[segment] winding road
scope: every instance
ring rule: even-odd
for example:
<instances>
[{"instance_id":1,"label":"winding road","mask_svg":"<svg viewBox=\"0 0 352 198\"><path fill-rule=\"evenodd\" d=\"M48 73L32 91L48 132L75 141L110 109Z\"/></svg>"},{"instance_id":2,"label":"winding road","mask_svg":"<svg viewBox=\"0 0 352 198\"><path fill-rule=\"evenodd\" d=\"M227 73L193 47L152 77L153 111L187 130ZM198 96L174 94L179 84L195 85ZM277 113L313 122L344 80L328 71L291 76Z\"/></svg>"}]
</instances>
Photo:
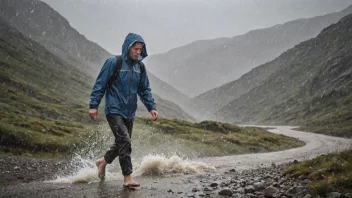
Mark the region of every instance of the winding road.
<instances>
[{"instance_id":1,"label":"winding road","mask_svg":"<svg viewBox=\"0 0 352 198\"><path fill-rule=\"evenodd\" d=\"M72 197L76 198L81 197L126 197L130 198L145 197L185 197L185 194L169 193L170 189L174 192L180 191L187 192L191 191L193 181L190 181L191 175L164 178L138 177L136 178L142 185L142 187L134 190L130 189L126 189L122 187L122 181L111 181L84 183L80 184L35 182L19 184L14 186L4 187L0 189L0 197L24 197L28 198L37 197ZM294 137L306 142L306 146L277 152L266 153L248 154L230 156L201 158L196 160L216 167L215 174L219 174L230 169L243 170L262 167L269 166L273 163L278 164L296 160L300 161L313 158L321 154L340 151L348 149L352 147L352 139L347 139L305 132L300 132L291 130L292 127L284 126L274 126L271 132Z\"/></svg>"}]
</instances>

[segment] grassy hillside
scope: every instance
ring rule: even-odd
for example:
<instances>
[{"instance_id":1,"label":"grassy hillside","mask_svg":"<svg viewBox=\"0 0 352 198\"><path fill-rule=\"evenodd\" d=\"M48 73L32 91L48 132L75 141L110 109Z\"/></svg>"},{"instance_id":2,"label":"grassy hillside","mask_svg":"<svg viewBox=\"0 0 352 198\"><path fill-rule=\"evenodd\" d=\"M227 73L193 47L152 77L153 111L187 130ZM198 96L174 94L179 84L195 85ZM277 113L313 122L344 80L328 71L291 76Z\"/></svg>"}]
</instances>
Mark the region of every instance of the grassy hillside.
<instances>
[{"instance_id":1,"label":"grassy hillside","mask_svg":"<svg viewBox=\"0 0 352 198\"><path fill-rule=\"evenodd\" d=\"M254 127L240 127L224 123L209 121L205 121L198 123L192 123L185 121L178 120L160 119L156 123L144 118L140 118L136 123L145 128L149 128L156 137L150 137L143 140L147 141L153 138L158 138L160 135L165 136L169 136L175 143L179 141L186 145L187 150L194 151L196 156L214 156L236 154L242 153L261 152L275 151L302 146L304 145L304 142L297 140L297 139L281 135L270 133L263 129Z\"/></svg>"},{"instance_id":2,"label":"grassy hillside","mask_svg":"<svg viewBox=\"0 0 352 198\"><path fill-rule=\"evenodd\" d=\"M86 113L87 105L86 99L89 95L89 87L86 82L93 80L83 73L54 56L43 47L37 43L29 39L13 28L6 23L0 20L0 91L1 95L0 108L3 115L0 119L0 139L1 147L5 150L11 148L23 148L36 151L54 151L52 150L65 151L69 148L66 146L74 143L84 131L84 125L81 123L87 121Z\"/></svg>"},{"instance_id":3,"label":"grassy hillside","mask_svg":"<svg viewBox=\"0 0 352 198\"><path fill-rule=\"evenodd\" d=\"M321 196L326 196L327 193L332 192L339 192L352 193L352 150L324 155L319 156L311 160L301 162L291 166L291 167L284 171L284 175L285 174L290 177L296 177L307 178L310 180L309 187L312 192Z\"/></svg>"}]
</instances>

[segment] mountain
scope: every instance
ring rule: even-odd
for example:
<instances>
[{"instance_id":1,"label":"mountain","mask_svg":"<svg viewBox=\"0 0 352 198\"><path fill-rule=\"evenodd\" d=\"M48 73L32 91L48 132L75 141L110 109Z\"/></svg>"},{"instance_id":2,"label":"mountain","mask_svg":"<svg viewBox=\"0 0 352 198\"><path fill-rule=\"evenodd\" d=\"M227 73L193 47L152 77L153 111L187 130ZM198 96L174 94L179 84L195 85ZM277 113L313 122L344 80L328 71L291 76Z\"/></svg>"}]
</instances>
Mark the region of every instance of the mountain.
<instances>
[{"instance_id":1,"label":"mountain","mask_svg":"<svg viewBox=\"0 0 352 198\"><path fill-rule=\"evenodd\" d=\"M162 98L171 102L182 108L183 110L189 114L190 110L189 110L187 105L190 103L191 99L187 96L168 84L160 79L150 72L148 72L148 77L150 82L151 90L152 88L152 93L154 93L158 95ZM148 67L148 65L145 66Z\"/></svg>"},{"instance_id":2,"label":"mountain","mask_svg":"<svg viewBox=\"0 0 352 198\"><path fill-rule=\"evenodd\" d=\"M8 23L29 38L39 43L49 51L69 64L73 66L95 78L100 70L106 58L113 56L97 44L87 39L71 26L67 20L51 7L45 3L37 0L19 0L15 1L9 0L4 0L0 2L0 16ZM170 113L179 105L185 103L184 101L189 101L189 98L161 80L153 75L149 71L149 78L153 94L161 97L159 102L169 100L167 103L173 102L173 108L170 109ZM164 109L163 115L168 118L168 109ZM187 113L183 112L177 117L181 119ZM88 82L92 85L94 81L94 79ZM157 105L165 107L168 105L162 104ZM179 106L177 112L181 111ZM185 118L191 117L188 114ZM172 117L175 118L174 113Z\"/></svg>"},{"instance_id":3,"label":"mountain","mask_svg":"<svg viewBox=\"0 0 352 198\"><path fill-rule=\"evenodd\" d=\"M67 62L79 68L82 68L91 75L96 73L100 70L101 64L110 54L95 43L92 42L87 39L71 26L68 21L57 12L45 3L37 0L2 0L0 3L0 16L6 21L28 37L38 42L54 54L58 56Z\"/></svg>"},{"instance_id":4,"label":"mountain","mask_svg":"<svg viewBox=\"0 0 352 198\"><path fill-rule=\"evenodd\" d=\"M193 43L168 52L166 54L151 56L148 60L148 64L151 71L157 76L172 86L191 97L193 97L229 82L237 79L255 67L264 63L272 60L278 56L283 52L293 47L297 44L301 42L317 36L321 30L331 24L336 22L344 16L352 12L352 5L343 11L322 16L306 19L300 19L283 24L263 29L251 31L243 35L237 36L230 38L224 38L206 41L198 41Z\"/></svg>"},{"instance_id":5,"label":"mountain","mask_svg":"<svg viewBox=\"0 0 352 198\"><path fill-rule=\"evenodd\" d=\"M342 19L337 23L330 26L323 30L317 37L301 43L293 48L287 51L274 60L257 68L263 71L278 68L257 86L222 108L215 113L216 118L227 122L285 124L304 124L309 125L323 123L328 124L324 126L327 127L332 125L343 128L351 137L352 121L352 37L352 13Z\"/></svg>"},{"instance_id":6,"label":"mountain","mask_svg":"<svg viewBox=\"0 0 352 198\"><path fill-rule=\"evenodd\" d=\"M87 119L87 110L86 98L89 97L89 91L90 87L86 82L92 80L90 76L70 65L51 53L38 43L30 39L18 31L7 23L0 16L0 92L1 96L0 107L2 114L0 121L0 149L4 148L12 147L16 149L25 148L30 150L43 151L51 150L62 151L66 151L70 148L62 145L71 144L78 137L85 134L84 131L85 127L81 124L88 120ZM65 142L61 145L52 139L55 136L57 141Z\"/></svg>"},{"instance_id":7,"label":"mountain","mask_svg":"<svg viewBox=\"0 0 352 198\"><path fill-rule=\"evenodd\" d=\"M253 88L257 86L271 74L277 70L281 67L282 63L277 63L277 65L269 64L265 63L266 67L256 67L252 69L247 73L243 75L238 79L225 84L221 86L208 91L192 99L191 104L192 104L193 114L197 117L204 119L209 118L213 113L226 105L230 102L236 99ZM311 32L311 28L312 30L317 31L325 26L327 22L331 22L334 20L338 21L338 17L339 18L347 13L352 13L352 5L343 11L339 13L335 13L310 19L303 19L276 26L276 28L281 28L282 32L284 28L288 28L296 26L304 21L305 21L304 25L297 29L301 31ZM289 29L285 30L289 32ZM296 24L294 26L291 24Z\"/></svg>"}]
</instances>

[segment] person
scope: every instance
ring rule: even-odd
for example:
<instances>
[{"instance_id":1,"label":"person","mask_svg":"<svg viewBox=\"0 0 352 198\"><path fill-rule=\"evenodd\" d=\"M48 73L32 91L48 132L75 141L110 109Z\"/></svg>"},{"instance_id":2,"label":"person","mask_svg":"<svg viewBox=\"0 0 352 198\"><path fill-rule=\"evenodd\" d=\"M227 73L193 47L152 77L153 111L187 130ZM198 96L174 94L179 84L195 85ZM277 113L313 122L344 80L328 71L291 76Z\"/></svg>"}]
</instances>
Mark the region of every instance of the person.
<instances>
[{"instance_id":1,"label":"person","mask_svg":"<svg viewBox=\"0 0 352 198\"><path fill-rule=\"evenodd\" d=\"M158 113L156 109L156 105L152 96L151 90L146 70L141 62L144 58L148 56L145 42L141 36L130 32L126 37L122 47L122 55L114 57L108 58L105 62L100 72L92 89L89 106L89 115L92 120L96 120L98 113L98 107L103 96L105 95L105 105L104 112L112 132L115 138L115 142L105 154L102 158L95 162L98 169L98 177L103 181L105 177L105 168L107 164L111 164L118 155L119 161L124 179L124 186L129 187L136 187L140 185L131 177L132 171L131 154L132 150L131 145L131 138L134 118L137 107L137 94L145 106L151 114L154 120L158 120ZM116 80L109 85L109 80L117 68L118 58L122 59L121 69L118 74Z\"/></svg>"}]
</instances>

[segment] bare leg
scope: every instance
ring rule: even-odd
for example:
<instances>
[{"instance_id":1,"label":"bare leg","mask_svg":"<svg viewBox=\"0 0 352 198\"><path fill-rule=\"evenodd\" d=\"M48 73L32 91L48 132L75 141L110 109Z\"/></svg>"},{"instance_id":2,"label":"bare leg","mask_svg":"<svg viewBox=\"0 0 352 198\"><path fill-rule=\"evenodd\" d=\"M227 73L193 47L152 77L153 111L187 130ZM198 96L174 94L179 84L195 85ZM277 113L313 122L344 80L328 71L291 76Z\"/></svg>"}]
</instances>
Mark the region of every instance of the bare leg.
<instances>
[{"instance_id":1,"label":"bare leg","mask_svg":"<svg viewBox=\"0 0 352 198\"><path fill-rule=\"evenodd\" d=\"M105 168L107 164L107 163L104 158L103 156L102 158L100 158L97 162L96 160L96 165L98 168L98 177L102 180L106 179L105 178Z\"/></svg>"},{"instance_id":2,"label":"bare leg","mask_svg":"<svg viewBox=\"0 0 352 198\"><path fill-rule=\"evenodd\" d=\"M135 181L133 179L131 175L125 175L124 178L124 186L129 187L137 187L141 185L139 184Z\"/></svg>"}]
</instances>

